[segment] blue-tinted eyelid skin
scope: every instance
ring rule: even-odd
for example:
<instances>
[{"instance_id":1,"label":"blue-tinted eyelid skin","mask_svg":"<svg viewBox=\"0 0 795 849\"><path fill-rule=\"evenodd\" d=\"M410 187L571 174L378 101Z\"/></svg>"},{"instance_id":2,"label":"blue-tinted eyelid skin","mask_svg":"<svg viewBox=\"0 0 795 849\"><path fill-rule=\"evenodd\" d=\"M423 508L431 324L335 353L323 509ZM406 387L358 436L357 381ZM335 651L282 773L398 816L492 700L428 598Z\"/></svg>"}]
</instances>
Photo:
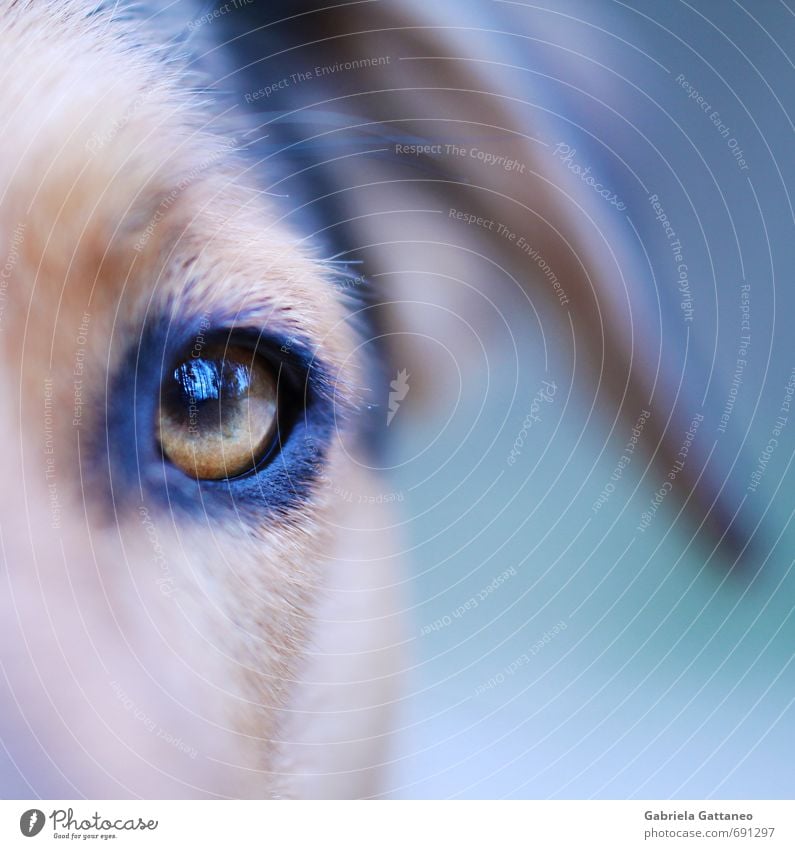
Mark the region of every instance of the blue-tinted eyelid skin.
<instances>
[{"instance_id":1,"label":"blue-tinted eyelid skin","mask_svg":"<svg viewBox=\"0 0 795 849\"><path fill-rule=\"evenodd\" d=\"M230 515L255 526L271 515L288 522L290 513L307 502L313 486L322 475L325 458L344 408L325 365L315 357L308 343L293 333L281 335L254 327L230 327L205 316L194 321L147 320L136 339L114 361L119 363L108 379L99 431L88 442L95 473L115 508L144 500L204 520ZM164 376L171 376L187 360L199 334L206 340L248 348L273 364L279 386L280 406L276 442L250 472L223 480L196 480L165 459L157 441L155 424Z\"/></svg>"}]
</instances>

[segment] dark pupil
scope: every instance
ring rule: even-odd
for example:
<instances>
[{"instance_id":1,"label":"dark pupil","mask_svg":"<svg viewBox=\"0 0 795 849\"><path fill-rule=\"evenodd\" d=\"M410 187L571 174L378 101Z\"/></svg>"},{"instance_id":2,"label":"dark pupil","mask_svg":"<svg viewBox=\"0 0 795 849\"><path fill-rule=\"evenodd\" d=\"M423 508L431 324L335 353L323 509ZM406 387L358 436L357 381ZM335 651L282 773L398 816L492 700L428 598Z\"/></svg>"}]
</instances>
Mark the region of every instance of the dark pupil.
<instances>
[{"instance_id":1,"label":"dark pupil","mask_svg":"<svg viewBox=\"0 0 795 849\"><path fill-rule=\"evenodd\" d=\"M173 373L174 387L167 394L166 400L172 414L183 414L187 422L195 416L201 418L209 414L217 426L219 406L213 402L238 400L246 397L250 390L251 382L251 374L249 366L240 362L221 359L210 359L196 358L181 364Z\"/></svg>"}]
</instances>

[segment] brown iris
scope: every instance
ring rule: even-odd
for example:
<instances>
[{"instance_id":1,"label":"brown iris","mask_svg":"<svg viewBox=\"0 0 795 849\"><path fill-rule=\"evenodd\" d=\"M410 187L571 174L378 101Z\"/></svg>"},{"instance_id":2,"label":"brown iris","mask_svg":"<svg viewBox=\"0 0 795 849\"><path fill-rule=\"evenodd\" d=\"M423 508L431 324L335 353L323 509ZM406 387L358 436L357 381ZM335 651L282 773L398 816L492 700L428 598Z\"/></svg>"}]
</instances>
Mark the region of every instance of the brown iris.
<instances>
[{"instance_id":1,"label":"brown iris","mask_svg":"<svg viewBox=\"0 0 795 849\"><path fill-rule=\"evenodd\" d=\"M275 376L269 363L250 349L212 344L203 349L200 356L190 356L178 365L162 384L158 423L158 438L164 455L187 474L199 479L221 479L238 476L254 468L267 453L273 442L277 424L277 389Z\"/></svg>"}]
</instances>

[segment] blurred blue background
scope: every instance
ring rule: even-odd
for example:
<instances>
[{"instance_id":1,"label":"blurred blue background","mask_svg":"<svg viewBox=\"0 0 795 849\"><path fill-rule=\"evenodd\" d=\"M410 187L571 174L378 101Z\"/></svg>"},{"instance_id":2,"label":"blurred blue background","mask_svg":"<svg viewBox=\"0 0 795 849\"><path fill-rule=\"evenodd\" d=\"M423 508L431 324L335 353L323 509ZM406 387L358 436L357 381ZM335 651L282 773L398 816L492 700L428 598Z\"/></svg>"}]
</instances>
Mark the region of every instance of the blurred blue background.
<instances>
[{"instance_id":1,"label":"blurred blue background","mask_svg":"<svg viewBox=\"0 0 795 849\"><path fill-rule=\"evenodd\" d=\"M411 610L409 693L399 706L401 730L393 761L393 795L407 797L788 798L795 792L795 715L793 535L795 421L782 409L795 360L792 329L795 253L792 206L795 18L784 3L558 2L442 4L422 14L483 33L470 39L506 90L521 96L530 123L547 142L565 141L626 204L624 212L604 203L596 208L631 288L634 344L683 410L681 422L703 414L693 448L737 523L739 544L723 548L688 521L687 493L666 497L643 532L637 526L665 477L642 439L605 503L593 509L629 441L636 416L619 418L576 389L583 356L561 325L537 317L516 291L498 296L500 328L474 357L448 350L465 371L418 419L394 421L391 486L405 496L401 530L413 572L405 587ZM692 301L692 321L684 320L671 244L648 198L656 194L682 247ZM544 380L557 384L553 400L543 402L513 465L507 460ZM491 275L486 263L470 259L470 275ZM741 337L751 337L736 381ZM775 432L777 441L766 465L759 460ZM687 428L678 425L673 441L681 444Z\"/></svg>"}]
</instances>

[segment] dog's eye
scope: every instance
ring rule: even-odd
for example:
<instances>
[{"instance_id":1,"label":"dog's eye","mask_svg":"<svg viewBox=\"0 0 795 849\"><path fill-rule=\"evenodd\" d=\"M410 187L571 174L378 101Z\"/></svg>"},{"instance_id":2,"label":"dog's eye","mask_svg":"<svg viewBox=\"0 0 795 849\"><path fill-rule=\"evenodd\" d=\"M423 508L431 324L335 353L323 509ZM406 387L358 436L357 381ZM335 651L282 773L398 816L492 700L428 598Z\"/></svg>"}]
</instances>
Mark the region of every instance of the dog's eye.
<instances>
[{"instance_id":1,"label":"dog's eye","mask_svg":"<svg viewBox=\"0 0 795 849\"><path fill-rule=\"evenodd\" d=\"M209 345L196 356L194 351L168 375L162 384L158 422L158 439L164 455L185 473L198 479L217 480L239 476L253 469L266 457L273 445L277 427L277 384L274 369L268 361L249 348Z\"/></svg>"}]
</instances>

